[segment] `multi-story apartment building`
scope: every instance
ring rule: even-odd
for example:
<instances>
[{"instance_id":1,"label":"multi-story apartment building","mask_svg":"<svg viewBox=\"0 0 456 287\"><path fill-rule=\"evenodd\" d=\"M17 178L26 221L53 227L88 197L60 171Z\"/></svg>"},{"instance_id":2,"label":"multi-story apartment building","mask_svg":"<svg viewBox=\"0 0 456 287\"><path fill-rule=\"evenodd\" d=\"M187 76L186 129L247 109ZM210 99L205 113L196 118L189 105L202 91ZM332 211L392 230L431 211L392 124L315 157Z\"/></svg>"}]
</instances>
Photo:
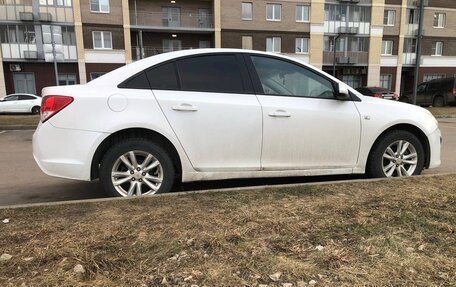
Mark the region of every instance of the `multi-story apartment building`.
<instances>
[{"instance_id":1,"label":"multi-story apartment building","mask_svg":"<svg viewBox=\"0 0 456 287\"><path fill-rule=\"evenodd\" d=\"M419 17L418 0L181 0L0 0L0 39L1 43L0 96L14 92L25 92L38 93L44 85L84 83L120 66L145 57L174 50L217 47L253 49L285 54L311 64L335 75L352 86L383 86L399 92L411 89L415 67ZM419 82L439 77L456 75L456 0L425 0L421 64Z\"/></svg>"}]
</instances>

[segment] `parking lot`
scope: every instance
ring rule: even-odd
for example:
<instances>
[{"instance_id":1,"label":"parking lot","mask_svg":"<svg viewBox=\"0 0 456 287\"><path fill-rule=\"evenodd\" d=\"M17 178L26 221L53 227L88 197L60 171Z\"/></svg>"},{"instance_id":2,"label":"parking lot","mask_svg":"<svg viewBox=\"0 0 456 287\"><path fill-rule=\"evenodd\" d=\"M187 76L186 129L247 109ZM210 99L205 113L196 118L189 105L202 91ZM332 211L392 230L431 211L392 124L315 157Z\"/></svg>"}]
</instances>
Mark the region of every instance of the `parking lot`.
<instances>
[{"instance_id":1,"label":"parking lot","mask_svg":"<svg viewBox=\"0 0 456 287\"><path fill-rule=\"evenodd\" d=\"M42 173L33 159L31 143L33 130L23 130L21 131L0 131L0 163L2 167L0 177L0 206L44 202L48 202L106 197L97 181L93 182L82 182L50 177ZM195 190L233 187L310 182L315 182L333 180L346 180L363 178L361 176L335 176L331 177L290 178L270 179L236 180L185 184L182 190ZM442 165L438 168L424 171L424 174L455 172L456 170L456 118L439 119L443 136L442 159Z\"/></svg>"}]
</instances>

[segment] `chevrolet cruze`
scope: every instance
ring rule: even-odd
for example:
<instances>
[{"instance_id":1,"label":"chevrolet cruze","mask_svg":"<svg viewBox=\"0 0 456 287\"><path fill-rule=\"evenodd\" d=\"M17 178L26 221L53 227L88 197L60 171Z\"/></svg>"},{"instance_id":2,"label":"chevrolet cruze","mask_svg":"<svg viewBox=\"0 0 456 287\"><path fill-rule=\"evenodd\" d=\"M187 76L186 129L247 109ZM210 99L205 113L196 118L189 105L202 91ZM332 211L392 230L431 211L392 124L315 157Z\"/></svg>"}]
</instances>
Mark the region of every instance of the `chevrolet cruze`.
<instances>
[{"instance_id":1,"label":"chevrolet cruze","mask_svg":"<svg viewBox=\"0 0 456 287\"><path fill-rule=\"evenodd\" d=\"M342 82L315 68L288 57L261 52L229 49L200 49L167 53L144 59L122 67L84 85L49 87L42 90L41 121L33 137L33 152L37 163L44 172L53 176L89 181L99 178L105 191L114 196L136 196L167 192L178 182L240 178L368 173L372 177L396 177L418 175L425 169L440 165L440 147L441 135L436 119L426 110L412 105L363 96Z\"/></svg>"}]
</instances>

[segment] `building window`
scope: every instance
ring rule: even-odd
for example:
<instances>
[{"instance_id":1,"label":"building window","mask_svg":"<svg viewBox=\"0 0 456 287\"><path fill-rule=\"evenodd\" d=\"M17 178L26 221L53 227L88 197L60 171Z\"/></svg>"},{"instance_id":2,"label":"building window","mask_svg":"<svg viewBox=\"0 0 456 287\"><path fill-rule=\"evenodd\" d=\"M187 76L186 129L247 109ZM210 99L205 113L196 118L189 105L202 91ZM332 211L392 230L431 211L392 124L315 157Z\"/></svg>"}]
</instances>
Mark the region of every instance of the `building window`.
<instances>
[{"instance_id":1,"label":"building window","mask_svg":"<svg viewBox=\"0 0 456 287\"><path fill-rule=\"evenodd\" d=\"M394 26L395 24L395 19L396 11L392 10L385 10L384 15L384 25L387 26Z\"/></svg>"},{"instance_id":2,"label":"building window","mask_svg":"<svg viewBox=\"0 0 456 287\"><path fill-rule=\"evenodd\" d=\"M211 48L211 41L204 40L200 40L199 43L199 48L202 49L207 48Z\"/></svg>"},{"instance_id":3,"label":"building window","mask_svg":"<svg viewBox=\"0 0 456 287\"><path fill-rule=\"evenodd\" d=\"M446 15L445 13L435 13L434 16L434 22L433 27L436 28L443 28L445 27Z\"/></svg>"},{"instance_id":4,"label":"building window","mask_svg":"<svg viewBox=\"0 0 456 287\"><path fill-rule=\"evenodd\" d=\"M447 76L444 74L425 74L423 78L423 82L431 81L432 80L437 79L444 78Z\"/></svg>"},{"instance_id":5,"label":"building window","mask_svg":"<svg viewBox=\"0 0 456 287\"><path fill-rule=\"evenodd\" d=\"M58 77L58 81L60 86L67 85L75 85L76 83L76 75L74 74L59 74Z\"/></svg>"},{"instance_id":6,"label":"building window","mask_svg":"<svg viewBox=\"0 0 456 287\"><path fill-rule=\"evenodd\" d=\"M253 18L253 3L249 2L242 2L241 10L242 10L241 16L242 20L252 20Z\"/></svg>"},{"instance_id":7,"label":"building window","mask_svg":"<svg viewBox=\"0 0 456 287\"><path fill-rule=\"evenodd\" d=\"M39 0L39 4L42 6L56 6L71 7L72 5L72 0Z\"/></svg>"},{"instance_id":8,"label":"building window","mask_svg":"<svg viewBox=\"0 0 456 287\"><path fill-rule=\"evenodd\" d=\"M357 88L361 86L361 77L356 75L344 75L342 81L347 84L353 88Z\"/></svg>"},{"instance_id":9,"label":"building window","mask_svg":"<svg viewBox=\"0 0 456 287\"><path fill-rule=\"evenodd\" d=\"M371 9L370 7L350 5L344 4L325 4L325 21L358 22L362 22L366 23L371 21Z\"/></svg>"},{"instance_id":10,"label":"building window","mask_svg":"<svg viewBox=\"0 0 456 287\"><path fill-rule=\"evenodd\" d=\"M90 0L90 6L91 12L95 12L108 13L110 12L109 0Z\"/></svg>"},{"instance_id":11,"label":"building window","mask_svg":"<svg viewBox=\"0 0 456 287\"><path fill-rule=\"evenodd\" d=\"M267 4L266 9L266 19L269 21L280 21L281 19L281 5L279 4Z\"/></svg>"},{"instance_id":12,"label":"building window","mask_svg":"<svg viewBox=\"0 0 456 287\"><path fill-rule=\"evenodd\" d=\"M419 11L416 9L408 9L408 24L418 24L419 22Z\"/></svg>"},{"instance_id":13,"label":"building window","mask_svg":"<svg viewBox=\"0 0 456 287\"><path fill-rule=\"evenodd\" d=\"M112 36L111 32L94 31L93 34L93 45L94 49L112 49Z\"/></svg>"},{"instance_id":14,"label":"building window","mask_svg":"<svg viewBox=\"0 0 456 287\"><path fill-rule=\"evenodd\" d=\"M306 5L297 5L296 8L296 21L299 22L309 22L310 20L310 6Z\"/></svg>"},{"instance_id":15,"label":"building window","mask_svg":"<svg viewBox=\"0 0 456 287\"><path fill-rule=\"evenodd\" d=\"M100 77L106 73L104 72L91 72L90 75L90 80L93 80L99 77Z\"/></svg>"},{"instance_id":16,"label":"building window","mask_svg":"<svg viewBox=\"0 0 456 287\"><path fill-rule=\"evenodd\" d=\"M295 54L296 53L308 53L309 51L309 38L296 38Z\"/></svg>"},{"instance_id":17,"label":"building window","mask_svg":"<svg viewBox=\"0 0 456 287\"><path fill-rule=\"evenodd\" d=\"M0 43L16 43L31 44L35 44L36 42L35 34L34 25L16 25L0 25Z\"/></svg>"},{"instance_id":18,"label":"building window","mask_svg":"<svg viewBox=\"0 0 456 287\"><path fill-rule=\"evenodd\" d=\"M242 36L242 49L247 49L252 50L253 48L253 37L251 36Z\"/></svg>"},{"instance_id":19,"label":"building window","mask_svg":"<svg viewBox=\"0 0 456 287\"><path fill-rule=\"evenodd\" d=\"M389 75L380 75L380 87L390 90L391 90L392 75L388 74Z\"/></svg>"},{"instance_id":20,"label":"building window","mask_svg":"<svg viewBox=\"0 0 456 287\"><path fill-rule=\"evenodd\" d=\"M280 53L281 51L281 37L267 37L266 40L266 50L267 52L271 52Z\"/></svg>"},{"instance_id":21,"label":"building window","mask_svg":"<svg viewBox=\"0 0 456 287\"><path fill-rule=\"evenodd\" d=\"M391 40L385 40L383 41L382 42L382 47L381 54L384 55L392 55L393 47L393 41Z\"/></svg>"},{"instance_id":22,"label":"building window","mask_svg":"<svg viewBox=\"0 0 456 287\"><path fill-rule=\"evenodd\" d=\"M433 42L432 46L432 50L431 55L434 56L442 56L443 52L443 42L442 42L436 41L438 42Z\"/></svg>"},{"instance_id":23,"label":"building window","mask_svg":"<svg viewBox=\"0 0 456 287\"><path fill-rule=\"evenodd\" d=\"M416 49L417 39L413 38L405 38L404 41L404 47L403 52L406 53L416 53Z\"/></svg>"},{"instance_id":24,"label":"building window","mask_svg":"<svg viewBox=\"0 0 456 287\"><path fill-rule=\"evenodd\" d=\"M75 46L76 44L75 34L74 27L68 26L62 26L62 37L63 45L71 45Z\"/></svg>"}]
</instances>

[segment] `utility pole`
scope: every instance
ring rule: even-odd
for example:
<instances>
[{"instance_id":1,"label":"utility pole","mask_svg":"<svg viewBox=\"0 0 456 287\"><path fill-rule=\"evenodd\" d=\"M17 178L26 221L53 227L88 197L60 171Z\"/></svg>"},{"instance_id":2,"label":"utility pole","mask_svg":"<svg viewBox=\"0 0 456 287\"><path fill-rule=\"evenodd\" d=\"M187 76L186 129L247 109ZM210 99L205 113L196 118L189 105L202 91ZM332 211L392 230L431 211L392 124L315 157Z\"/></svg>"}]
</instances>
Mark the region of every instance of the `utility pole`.
<instances>
[{"instance_id":1,"label":"utility pole","mask_svg":"<svg viewBox=\"0 0 456 287\"><path fill-rule=\"evenodd\" d=\"M50 26L52 47L53 58L54 66L55 77L56 85L59 86L58 73L57 61L56 57L56 53L54 37L54 31L53 27L55 26Z\"/></svg>"},{"instance_id":2,"label":"utility pole","mask_svg":"<svg viewBox=\"0 0 456 287\"><path fill-rule=\"evenodd\" d=\"M420 0L419 15L418 37L417 40L416 54L414 80L412 102L413 105L416 105L417 91L419 73L421 58L422 51L421 47L423 31L424 9L424 0Z\"/></svg>"}]
</instances>

